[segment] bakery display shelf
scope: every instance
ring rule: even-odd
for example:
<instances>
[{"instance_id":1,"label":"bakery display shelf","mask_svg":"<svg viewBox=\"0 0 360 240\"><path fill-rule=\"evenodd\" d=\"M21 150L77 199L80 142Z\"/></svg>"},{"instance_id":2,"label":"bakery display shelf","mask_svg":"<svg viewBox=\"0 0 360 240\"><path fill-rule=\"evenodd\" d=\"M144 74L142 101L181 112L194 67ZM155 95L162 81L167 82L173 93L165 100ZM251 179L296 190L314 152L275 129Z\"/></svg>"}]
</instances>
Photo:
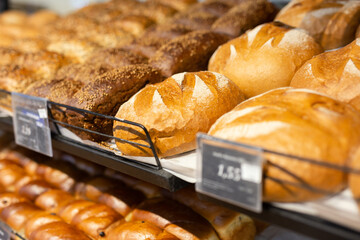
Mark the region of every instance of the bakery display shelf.
<instances>
[{"instance_id":1,"label":"bakery display shelf","mask_svg":"<svg viewBox=\"0 0 360 240\"><path fill-rule=\"evenodd\" d=\"M50 126L52 130L51 135L53 149L54 148L82 158L106 167L137 178L153 184L171 191L175 191L184 187L189 183L177 177L163 169L160 162L148 131L143 125L109 116L104 115L49 101L47 103ZM79 114L105 119L108 121L117 121L134 126L142 130L147 140L148 145L129 141L117 138L113 136L67 123L54 118L52 113L56 109L66 109ZM78 133L85 133L92 136L96 135L105 138L132 144L146 149L150 149L154 156L152 159L153 164L139 161L122 156L118 151L115 155L116 146L112 148L108 146L104 147L100 144L89 141L82 141L74 134L67 129L73 129ZM13 133L13 118L10 116L0 118L0 128ZM7 104L6 108L9 109L9 102L10 92L4 90L0 90L2 99L6 99ZM69 135L63 135L64 130ZM4 108L4 102L2 104Z\"/></svg>"},{"instance_id":2,"label":"bakery display shelf","mask_svg":"<svg viewBox=\"0 0 360 240\"><path fill-rule=\"evenodd\" d=\"M200 193L198 194L201 198L243 213L255 218L299 233L319 240L324 239L354 239L352 240L360 239L360 232L351 229L331 222L320 218L283 209L272 205L268 203L263 203L263 209L262 213L257 213L248 210L228 203L208 196Z\"/></svg>"},{"instance_id":3,"label":"bakery display shelf","mask_svg":"<svg viewBox=\"0 0 360 240\"><path fill-rule=\"evenodd\" d=\"M295 203L272 203L262 202L262 210L258 213L252 210L237 205L234 200L227 199L222 195L217 195L213 193L204 193L201 188L197 189L199 197L223 206L246 214L257 219L286 228L307 236L317 239L360 239L360 217L356 200L350 192L350 189L346 188L339 192L333 192L308 183L296 173L268 160L277 157L287 161L300 161L315 168L318 167L341 172L345 174L360 175L360 170L327 162L286 154L273 151L268 149L256 147L261 150L264 162L268 166L263 168L275 167L280 170L280 175L273 176L266 173L270 170L263 172L263 190L265 181L270 181L278 183L290 192L295 190L290 188L296 188L301 191L305 190L312 194L319 194L318 200ZM241 143L234 143L246 149L255 148L255 146ZM285 180L287 175L292 177L293 181ZM230 183L227 187L234 187ZM215 185L219 188L224 185ZM224 140L224 142L233 143L232 142ZM199 183L204 180L198 180L197 183Z\"/></svg>"}]
</instances>

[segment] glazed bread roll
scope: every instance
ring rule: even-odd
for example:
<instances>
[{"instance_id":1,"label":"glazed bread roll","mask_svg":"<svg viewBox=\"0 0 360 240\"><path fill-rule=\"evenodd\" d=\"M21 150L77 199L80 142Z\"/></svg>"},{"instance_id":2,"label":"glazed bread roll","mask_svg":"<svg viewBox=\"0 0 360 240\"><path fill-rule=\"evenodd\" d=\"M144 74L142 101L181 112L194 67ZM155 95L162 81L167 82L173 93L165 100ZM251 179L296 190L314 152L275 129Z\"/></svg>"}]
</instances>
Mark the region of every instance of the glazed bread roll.
<instances>
[{"instance_id":1,"label":"glazed bread roll","mask_svg":"<svg viewBox=\"0 0 360 240\"><path fill-rule=\"evenodd\" d=\"M321 44L325 49L333 49L341 47L347 45L355 39L356 30L360 22L360 1L350 1L344 5L336 14L332 16L326 28L322 37Z\"/></svg>"},{"instance_id":2,"label":"glazed bread roll","mask_svg":"<svg viewBox=\"0 0 360 240\"><path fill-rule=\"evenodd\" d=\"M23 196L30 200L35 200L38 196L47 191L54 188L54 186L53 186L47 182L46 181L37 179L38 180L34 180L30 181L22 186L19 190L18 193Z\"/></svg>"},{"instance_id":3,"label":"glazed bread roll","mask_svg":"<svg viewBox=\"0 0 360 240\"><path fill-rule=\"evenodd\" d=\"M15 189L15 183L23 177L27 173L18 165L14 164L10 164L0 168L0 185L1 185L8 191L9 191L13 192Z\"/></svg>"},{"instance_id":4,"label":"glazed bread roll","mask_svg":"<svg viewBox=\"0 0 360 240\"><path fill-rule=\"evenodd\" d=\"M90 206L92 206L96 204L97 203L85 200L75 200L70 203L62 208L61 209L59 212L59 216L67 223L71 224L73 218L82 210Z\"/></svg>"},{"instance_id":5,"label":"glazed bread roll","mask_svg":"<svg viewBox=\"0 0 360 240\"><path fill-rule=\"evenodd\" d=\"M177 154L195 149L196 132L206 132L219 116L229 111L245 98L237 86L231 81L222 75L215 73L203 71L205 72L185 73L177 74L160 83L152 85L148 85L120 107L116 117L139 123L145 126L149 132L158 154L163 157ZM146 137L140 128L115 121L113 135L119 138L148 145ZM116 143L118 147L124 154L129 155L152 156L152 152L148 149L118 141Z\"/></svg>"},{"instance_id":6,"label":"glazed bread roll","mask_svg":"<svg viewBox=\"0 0 360 240\"><path fill-rule=\"evenodd\" d=\"M254 222L251 218L246 215L236 212L230 210L207 201L201 200L197 195L193 187L188 187L173 193L173 199L189 207L210 222L213 227L216 231L218 235L221 240L234 240L232 239L250 240L255 238L256 230Z\"/></svg>"},{"instance_id":7,"label":"glazed bread roll","mask_svg":"<svg viewBox=\"0 0 360 240\"><path fill-rule=\"evenodd\" d=\"M349 103L359 110L360 110L360 89L357 84L360 76L360 61L358 57L360 53L360 39L357 39L347 46L338 50L323 53L306 62L295 74L291 82L290 86L300 88L307 88L326 94L343 102Z\"/></svg>"},{"instance_id":8,"label":"glazed bread roll","mask_svg":"<svg viewBox=\"0 0 360 240\"><path fill-rule=\"evenodd\" d=\"M294 29L288 26L276 22L261 25L249 31L240 37L232 40L221 46L217 50L210 59L208 68L209 70L223 74L238 85L245 95L248 98L278 87L288 86L293 76L297 70L305 61L322 52L321 47L316 43L314 39L305 32L299 29Z\"/></svg>"},{"instance_id":9,"label":"glazed bread roll","mask_svg":"<svg viewBox=\"0 0 360 240\"><path fill-rule=\"evenodd\" d=\"M91 239L87 236L81 231L70 225L63 222L52 222L47 224L43 225L34 231L30 234L29 240L33 240L54 239L58 239L77 240L89 240Z\"/></svg>"},{"instance_id":10,"label":"glazed bread roll","mask_svg":"<svg viewBox=\"0 0 360 240\"><path fill-rule=\"evenodd\" d=\"M57 214L62 208L70 203L76 199L70 194L66 192L61 190L52 189L43 193L35 199L35 205L36 205L42 209Z\"/></svg>"},{"instance_id":11,"label":"glazed bread roll","mask_svg":"<svg viewBox=\"0 0 360 240\"><path fill-rule=\"evenodd\" d=\"M26 198L16 193L5 192L0 194L0 213L1 213L3 209L16 203L24 202L28 202L30 201Z\"/></svg>"},{"instance_id":12,"label":"glazed bread roll","mask_svg":"<svg viewBox=\"0 0 360 240\"><path fill-rule=\"evenodd\" d=\"M58 216L54 214L46 213L48 212L44 212L39 214L38 214L28 219L25 226L25 236L29 239L31 235L32 231L33 232L42 226L53 222L63 222L63 220Z\"/></svg>"},{"instance_id":13,"label":"glazed bread roll","mask_svg":"<svg viewBox=\"0 0 360 240\"><path fill-rule=\"evenodd\" d=\"M210 240L215 239L219 239L215 232L209 223L203 218L190 209L170 199L162 198L153 198L145 201L135 209L127 216L127 220L132 221L140 220L149 222L160 228L181 239L206 239Z\"/></svg>"},{"instance_id":14,"label":"glazed bread roll","mask_svg":"<svg viewBox=\"0 0 360 240\"><path fill-rule=\"evenodd\" d=\"M121 224L116 224L116 227L109 227L106 232L107 240L146 240L150 239L159 240L177 240L178 238L150 223L145 221L132 221L134 222L129 222Z\"/></svg>"},{"instance_id":15,"label":"glazed bread roll","mask_svg":"<svg viewBox=\"0 0 360 240\"><path fill-rule=\"evenodd\" d=\"M212 28L213 31L228 34L233 37L237 37L244 33L247 30L255 27L260 24L273 20L277 11L274 5L266 0L248 0L241 2L234 7L224 15L219 18L218 20L213 23Z\"/></svg>"},{"instance_id":16,"label":"glazed bread roll","mask_svg":"<svg viewBox=\"0 0 360 240\"><path fill-rule=\"evenodd\" d=\"M226 35L208 31L195 31L174 39L164 45L157 51L153 57L149 59L149 64L156 68L160 69L164 77L169 77L176 73L187 71L196 71L205 70L209 59L218 46L226 42L230 38Z\"/></svg>"},{"instance_id":17,"label":"glazed bread roll","mask_svg":"<svg viewBox=\"0 0 360 240\"><path fill-rule=\"evenodd\" d=\"M328 97L309 90L285 88L270 91L262 95L250 99L237 106L234 110L224 115L211 127L209 134L222 138L262 147L277 152L313 159L317 161L333 164L337 166L345 166L352 157L359 142L360 131L358 127L360 116L358 112L349 105L340 102ZM263 197L264 201L279 202L299 202L317 199L325 195L335 193L343 189L346 181L346 175L342 170L326 167L312 163L269 153L264 154L266 161L264 168L264 190Z\"/></svg>"}]
</instances>

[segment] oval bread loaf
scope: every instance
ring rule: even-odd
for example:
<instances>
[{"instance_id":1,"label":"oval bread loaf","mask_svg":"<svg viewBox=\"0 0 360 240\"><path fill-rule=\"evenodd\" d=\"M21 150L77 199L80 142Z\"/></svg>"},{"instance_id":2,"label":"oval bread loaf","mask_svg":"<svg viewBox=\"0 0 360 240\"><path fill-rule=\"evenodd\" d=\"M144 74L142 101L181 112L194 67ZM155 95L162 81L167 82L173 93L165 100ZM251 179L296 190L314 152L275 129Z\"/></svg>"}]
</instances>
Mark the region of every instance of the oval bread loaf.
<instances>
[{"instance_id":1,"label":"oval bread loaf","mask_svg":"<svg viewBox=\"0 0 360 240\"><path fill-rule=\"evenodd\" d=\"M275 22L261 25L247 32L239 38L234 39L219 47L210 59L208 68L209 70L223 74L237 84L244 93L246 97L251 97L275 88L289 86L291 80L297 69L306 61L315 55L321 53L322 49L311 36L308 35L305 31L297 29Z\"/></svg>"},{"instance_id":2,"label":"oval bread loaf","mask_svg":"<svg viewBox=\"0 0 360 240\"><path fill-rule=\"evenodd\" d=\"M205 72L187 73L177 74L160 83L152 85L148 85L120 107L116 117L139 123L145 126L148 130L155 145L156 150L160 156L169 156L195 149L195 140L197 132L207 132L210 127L220 116L229 111L244 99L243 95L238 87L231 81L222 75L215 73L203 71ZM116 137L127 140L148 145L146 138L142 130L133 126L118 122L115 122L113 132ZM117 141L118 148L126 155L153 156L149 149Z\"/></svg>"},{"instance_id":3,"label":"oval bread loaf","mask_svg":"<svg viewBox=\"0 0 360 240\"><path fill-rule=\"evenodd\" d=\"M360 111L360 87L359 83L360 73L360 39L357 39L347 46L337 50L323 53L306 62L295 74L291 82L290 86L298 88L305 88L314 90L325 94L344 102L351 104Z\"/></svg>"},{"instance_id":4,"label":"oval bread loaf","mask_svg":"<svg viewBox=\"0 0 360 240\"><path fill-rule=\"evenodd\" d=\"M211 127L209 134L222 138L262 147L277 152L313 159L317 161L344 167L352 157L360 139L360 114L349 105L340 102L333 99L308 90L300 89L283 88L270 91L260 96L252 98L239 105L232 111L224 115ZM296 202L312 200L337 192L343 189L346 183L346 175L343 171L292 158L269 153L265 153L266 162L264 166L264 200L279 202Z\"/></svg>"}]
</instances>

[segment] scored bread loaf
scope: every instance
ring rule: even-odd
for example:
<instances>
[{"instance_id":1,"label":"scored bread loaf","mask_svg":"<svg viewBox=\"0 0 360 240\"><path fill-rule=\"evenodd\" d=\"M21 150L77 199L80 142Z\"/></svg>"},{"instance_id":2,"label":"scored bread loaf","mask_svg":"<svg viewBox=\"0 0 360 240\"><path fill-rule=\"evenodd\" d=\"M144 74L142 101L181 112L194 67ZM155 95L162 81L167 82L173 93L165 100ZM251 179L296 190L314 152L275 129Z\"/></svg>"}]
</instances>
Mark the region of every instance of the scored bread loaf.
<instances>
[{"instance_id":1,"label":"scored bread loaf","mask_svg":"<svg viewBox=\"0 0 360 240\"><path fill-rule=\"evenodd\" d=\"M360 39L357 39L347 46L337 50L323 53L306 62L295 74L291 82L290 86L298 88L308 88L328 95L341 101L353 105L356 109L360 110L360 88L359 84L360 72L360 61L359 57L360 51Z\"/></svg>"},{"instance_id":2,"label":"scored bread loaf","mask_svg":"<svg viewBox=\"0 0 360 240\"><path fill-rule=\"evenodd\" d=\"M261 25L247 32L240 37L232 40L221 46L217 50L210 59L208 68L209 70L223 74L238 85L247 98L251 97L275 88L289 86L291 80L296 71L305 61L322 52L321 47L317 44L315 40L304 31L299 29L294 29L279 22L275 22Z\"/></svg>"},{"instance_id":3,"label":"scored bread loaf","mask_svg":"<svg viewBox=\"0 0 360 240\"><path fill-rule=\"evenodd\" d=\"M341 47L346 45L351 42L355 39L356 30L360 22L360 1L349 1L335 14L331 18L323 34L321 41L321 45L326 49L333 49Z\"/></svg>"},{"instance_id":4,"label":"scored bread loaf","mask_svg":"<svg viewBox=\"0 0 360 240\"><path fill-rule=\"evenodd\" d=\"M238 87L231 81L220 74L203 71L205 72L185 73L177 74L160 83L152 85L148 85L120 107L116 117L139 123L145 126L149 132L158 154L161 156L169 156L195 149L196 132L206 132L215 120L223 114L230 110L245 98ZM132 141L138 143L148 144L146 137L140 128L120 122L115 122L113 135L119 138ZM129 155L152 156L152 152L148 149L131 144L118 141L116 143L118 147L124 154Z\"/></svg>"},{"instance_id":5,"label":"scored bread loaf","mask_svg":"<svg viewBox=\"0 0 360 240\"><path fill-rule=\"evenodd\" d=\"M196 71L205 70L209 59L218 46L229 40L228 35L207 31L194 31L174 39L164 45L156 52L154 56L149 59L149 64L155 68L160 69L163 76L168 77L172 76L174 74L186 71Z\"/></svg>"},{"instance_id":6,"label":"scored bread loaf","mask_svg":"<svg viewBox=\"0 0 360 240\"><path fill-rule=\"evenodd\" d=\"M313 159L317 161L332 164L339 167L344 167L352 157L360 139L360 132L359 128L360 114L349 105L309 90L301 89L284 88L270 91L262 95L250 99L240 104L232 111L224 115L211 127L209 134L221 138L262 147L276 152ZM340 169L323 166L289 157L282 156L266 152L263 157L267 160L264 166L264 190L263 197L264 201L287 202L296 202L312 200L331 194L336 193L344 188L346 181L346 174Z\"/></svg>"}]
</instances>

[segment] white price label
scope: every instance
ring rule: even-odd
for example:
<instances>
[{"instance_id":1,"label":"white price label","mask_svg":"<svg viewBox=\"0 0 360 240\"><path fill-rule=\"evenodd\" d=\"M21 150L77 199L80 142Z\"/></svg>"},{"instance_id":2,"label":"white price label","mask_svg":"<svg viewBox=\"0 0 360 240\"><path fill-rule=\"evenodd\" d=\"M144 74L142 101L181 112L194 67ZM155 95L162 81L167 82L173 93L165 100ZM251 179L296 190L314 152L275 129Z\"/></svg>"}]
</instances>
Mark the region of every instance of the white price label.
<instances>
[{"instance_id":1,"label":"white price label","mask_svg":"<svg viewBox=\"0 0 360 240\"><path fill-rule=\"evenodd\" d=\"M12 93L12 105L14 116L13 120L14 126L15 142L19 145L41 153L51 157L53 156L51 137L51 132L49 126L48 114L47 109L47 101L46 99L34 97L17 93Z\"/></svg>"},{"instance_id":2,"label":"white price label","mask_svg":"<svg viewBox=\"0 0 360 240\"><path fill-rule=\"evenodd\" d=\"M263 158L261 149L212 137L204 134L198 134L198 151L197 174L196 190L204 194L256 212L262 212L262 180Z\"/></svg>"}]
</instances>

